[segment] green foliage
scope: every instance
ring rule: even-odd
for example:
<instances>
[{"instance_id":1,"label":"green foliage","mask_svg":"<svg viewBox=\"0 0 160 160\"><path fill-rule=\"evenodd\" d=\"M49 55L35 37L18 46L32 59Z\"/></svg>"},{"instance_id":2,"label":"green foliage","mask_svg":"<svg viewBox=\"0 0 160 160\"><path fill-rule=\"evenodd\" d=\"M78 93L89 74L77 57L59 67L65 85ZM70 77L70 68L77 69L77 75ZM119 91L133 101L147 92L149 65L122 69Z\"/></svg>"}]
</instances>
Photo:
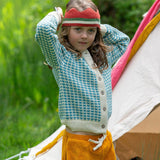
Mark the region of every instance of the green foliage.
<instances>
[{"instance_id":1,"label":"green foliage","mask_svg":"<svg viewBox=\"0 0 160 160\"><path fill-rule=\"evenodd\" d=\"M34 38L36 25L48 12L53 10L55 6L65 7L65 1L37 0L24 0L26 1L18 0L2 0L0 7L0 78L0 130L1 134L0 139L0 159L3 159L35 145L44 139L56 130L60 124L57 111L58 101L58 88L52 75L51 71L47 67L43 65L43 56L41 51Z\"/></svg>"},{"instance_id":2,"label":"green foliage","mask_svg":"<svg viewBox=\"0 0 160 160\"><path fill-rule=\"evenodd\" d=\"M139 25L142 20L142 15L148 11L148 10L152 5L155 0L149 0L151 1L145 0L128 0L130 1L124 0L113 0L115 1L109 0L100 0L98 1L94 0L94 1L97 5L99 9L100 10L102 23L106 23L110 24L127 34L131 38L133 37Z\"/></svg>"},{"instance_id":3,"label":"green foliage","mask_svg":"<svg viewBox=\"0 0 160 160\"><path fill-rule=\"evenodd\" d=\"M52 89L57 89L56 86L50 88L49 84L54 83L50 73L49 72L48 68L43 66L41 50L37 45L34 39L35 29L37 23L40 19L39 18L46 14L53 7L50 7L51 2L44 3L40 4L36 3L34 5L32 1L28 1L23 2L19 1L15 3L9 1L4 4L2 8L0 24L0 33L1 37L0 41L1 47L0 53L1 57L0 62L1 60L1 71L4 76L0 79L3 85L0 86L6 86L6 88L2 87L3 92L0 93L3 98L2 100L6 100L4 96L7 95L6 99L11 98L10 103L16 103L18 102L24 104L26 103L26 97L30 97L34 101L37 103L36 98L38 94L42 94L41 99L39 99L39 105L43 105L42 104L44 100L42 99L44 93L47 93L47 90ZM39 81L43 82L43 85L37 82Z\"/></svg>"}]
</instances>

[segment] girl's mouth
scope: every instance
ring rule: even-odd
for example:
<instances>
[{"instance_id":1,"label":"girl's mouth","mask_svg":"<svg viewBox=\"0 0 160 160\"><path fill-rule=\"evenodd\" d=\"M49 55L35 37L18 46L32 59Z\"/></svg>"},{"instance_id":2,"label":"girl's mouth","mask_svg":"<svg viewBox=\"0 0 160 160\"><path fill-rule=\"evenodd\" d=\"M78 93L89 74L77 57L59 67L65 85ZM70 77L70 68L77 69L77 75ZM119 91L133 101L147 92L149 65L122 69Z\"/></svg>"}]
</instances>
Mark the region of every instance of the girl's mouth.
<instances>
[{"instance_id":1,"label":"girl's mouth","mask_svg":"<svg viewBox=\"0 0 160 160\"><path fill-rule=\"evenodd\" d=\"M87 44L87 42L78 42L83 45Z\"/></svg>"}]
</instances>

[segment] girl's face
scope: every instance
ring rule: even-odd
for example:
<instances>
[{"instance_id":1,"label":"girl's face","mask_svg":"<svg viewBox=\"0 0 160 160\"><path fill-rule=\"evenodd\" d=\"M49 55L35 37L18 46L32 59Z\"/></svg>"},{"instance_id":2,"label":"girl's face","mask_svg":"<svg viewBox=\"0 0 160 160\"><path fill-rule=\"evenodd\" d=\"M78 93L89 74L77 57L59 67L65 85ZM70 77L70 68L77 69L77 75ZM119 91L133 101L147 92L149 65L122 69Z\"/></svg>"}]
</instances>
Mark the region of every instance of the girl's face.
<instances>
[{"instance_id":1,"label":"girl's face","mask_svg":"<svg viewBox=\"0 0 160 160\"><path fill-rule=\"evenodd\" d=\"M77 50L81 52L85 51L85 49L86 51L88 47L90 47L94 40L97 32L97 28L95 27L83 27L75 26L71 26L68 37L70 44Z\"/></svg>"}]
</instances>

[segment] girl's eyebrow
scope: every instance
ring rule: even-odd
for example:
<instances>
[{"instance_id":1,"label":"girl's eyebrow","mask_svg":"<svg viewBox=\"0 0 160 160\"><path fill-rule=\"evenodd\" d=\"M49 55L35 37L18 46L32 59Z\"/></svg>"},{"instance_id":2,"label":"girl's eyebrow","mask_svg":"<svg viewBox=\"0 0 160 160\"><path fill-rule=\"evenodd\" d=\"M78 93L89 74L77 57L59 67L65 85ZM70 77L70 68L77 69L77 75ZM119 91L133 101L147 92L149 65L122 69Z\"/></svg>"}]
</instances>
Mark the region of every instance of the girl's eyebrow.
<instances>
[{"instance_id":1,"label":"girl's eyebrow","mask_svg":"<svg viewBox=\"0 0 160 160\"><path fill-rule=\"evenodd\" d=\"M72 28L83 28L80 26L72 26Z\"/></svg>"},{"instance_id":2,"label":"girl's eyebrow","mask_svg":"<svg viewBox=\"0 0 160 160\"><path fill-rule=\"evenodd\" d=\"M94 27L96 28L91 27L93 28L88 28L91 29L96 30L98 28Z\"/></svg>"},{"instance_id":3,"label":"girl's eyebrow","mask_svg":"<svg viewBox=\"0 0 160 160\"><path fill-rule=\"evenodd\" d=\"M90 29L94 30L98 29L95 27L91 27L87 28L90 30Z\"/></svg>"}]
</instances>

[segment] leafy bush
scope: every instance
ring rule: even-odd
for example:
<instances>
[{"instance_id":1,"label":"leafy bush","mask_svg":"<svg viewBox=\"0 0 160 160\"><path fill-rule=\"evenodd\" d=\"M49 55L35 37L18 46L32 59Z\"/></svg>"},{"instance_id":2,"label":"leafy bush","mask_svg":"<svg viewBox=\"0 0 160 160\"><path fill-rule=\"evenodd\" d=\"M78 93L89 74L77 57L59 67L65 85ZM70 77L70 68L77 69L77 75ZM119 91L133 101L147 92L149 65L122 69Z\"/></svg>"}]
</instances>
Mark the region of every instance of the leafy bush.
<instances>
[{"instance_id":1,"label":"leafy bush","mask_svg":"<svg viewBox=\"0 0 160 160\"><path fill-rule=\"evenodd\" d=\"M148 10L152 5L154 1L155 0L149 0L151 1L145 0L128 0L130 1L124 0L113 0L115 1L109 0L100 0L98 1L94 0L94 1L97 5L100 11L102 23L106 23L110 24L127 34L131 38L132 38L138 27L142 19L142 15L148 11Z\"/></svg>"},{"instance_id":2,"label":"leafy bush","mask_svg":"<svg viewBox=\"0 0 160 160\"><path fill-rule=\"evenodd\" d=\"M43 56L41 51L34 38L36 25L49 11L52 11L54 6L65 6L65 1L54 0L53 2L50 0L42 1L44 0L24 0L26 1L18 0L1 0L0 11L0 82L0 129L1 133L0 142L0 159L6 158L38 143L48 136L59 127L60 123L57 115L58 88L52 75L50 70L47 67L43 65Z\"/></svg>"}]
</instances>

